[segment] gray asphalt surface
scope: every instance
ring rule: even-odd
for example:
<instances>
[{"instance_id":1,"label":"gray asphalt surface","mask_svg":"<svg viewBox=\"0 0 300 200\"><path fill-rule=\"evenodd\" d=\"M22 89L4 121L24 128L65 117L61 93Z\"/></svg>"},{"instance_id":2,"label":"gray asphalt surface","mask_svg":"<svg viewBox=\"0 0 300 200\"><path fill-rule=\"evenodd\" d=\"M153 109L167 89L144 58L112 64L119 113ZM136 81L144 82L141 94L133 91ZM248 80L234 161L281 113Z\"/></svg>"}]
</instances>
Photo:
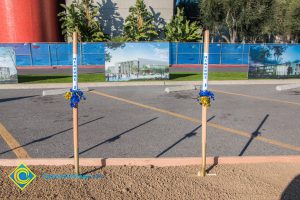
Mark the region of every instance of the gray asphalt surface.
<instances>
[{"instance_id":1,"label":"gray asphalt surface","mask_svg":"<svg viewBox=\"0 0 300 200\"><path fill-rule=\"evenodd\" d=\"M80 157L148 157L201 156L201 125L190 121L116 100L89 92L86 95L88 99L80 104L79 111ZM260 135L266 138L278 141L282 143L300 146L300 133L299 128L300 106L282 102L275 102L271 100L279 100L300 103L300 88L289 91L279 92L275 91L275 85L236 85L234 86L211 86L211 90L221 90L222 92L216 92L216 100L208 112L208 118L211 122L225 127L247 132L254 135ZM0 90L0 121L33 158L46 157L72 157L73 148L72 127L72 110L62 95L41 97L42 90ZM168 94L164 92L165 87L159 86L137 86L133 87L121 87L99 88L93 90L174 112L201 120L201 108L195 101L198 91L182 91ZM299 151L287 149L270 143L249 138L216 128L208 127L207 156L270 155L298 155ZM16 157L0 137L0 158L12 158ZM260 100L247 97L227 94L223 92L231 92L267 98L271 101Z\"/></svg>"}]
</instances>

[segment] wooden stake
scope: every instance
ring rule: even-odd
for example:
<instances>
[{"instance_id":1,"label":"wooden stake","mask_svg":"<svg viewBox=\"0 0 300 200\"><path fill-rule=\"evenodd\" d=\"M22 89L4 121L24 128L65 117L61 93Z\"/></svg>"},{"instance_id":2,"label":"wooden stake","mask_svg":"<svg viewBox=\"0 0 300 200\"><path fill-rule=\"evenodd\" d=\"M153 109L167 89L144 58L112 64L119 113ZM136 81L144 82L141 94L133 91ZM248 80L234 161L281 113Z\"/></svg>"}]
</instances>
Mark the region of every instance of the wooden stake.
<instances>
[{"instance_id":1,"label":"wooden stake","mask_svg":"<svg viewBox=\"0 0 300 200\"><path fill-rule=\"evenodd\" d=\"M75 174L79 174L79 147L78 143L79 145L78 136L78 107L74 108L73 109L73 130L74 146L74 160L75 170Z\"/></svg>"},{"instance_id":2,"label":"wooden stake","mask_svg":"<svg viewBox=\"0 0 300 200\"><path fill-rule=\"evenodd\" d=\"M206 174L206 137L207 129L206 131L207 125L207 108L206 106L202 106L202 164L201 169L200 176L204 177Z\"/></svg>"},{"instance_id":3,"label":"wooden stake","mask_svg":"<svg viewBox=\"0 0 300 200\"><path fill-rule=\"evenodd\" d=\"M203 178L206 174L206 145L207 125L207 106L202 105L202 164L200 172L197 174L199 175ZM207 29L204 33L204 45L203 72L203 84L202 90L207 90L208 84L207 85L208 79L208 73L209 47L209 32Z\"/></svg>"},{"instance_id":4,"label":"wooden stake","mask_svg":"<svg viewBox=\"0 0 300 200\"><path fill-rule=\"evenodd\" d=\"M73 109L73 133L74 151L74 158L75 174L79 174L79 154L78 129L78 105L74 108ZM77 53L78 55L77 46L77 40L78 36L76 32L74 32L73 35L73 90L77 90L78 88L78 81L77 62Z\"/></svg>"}]
</instances>

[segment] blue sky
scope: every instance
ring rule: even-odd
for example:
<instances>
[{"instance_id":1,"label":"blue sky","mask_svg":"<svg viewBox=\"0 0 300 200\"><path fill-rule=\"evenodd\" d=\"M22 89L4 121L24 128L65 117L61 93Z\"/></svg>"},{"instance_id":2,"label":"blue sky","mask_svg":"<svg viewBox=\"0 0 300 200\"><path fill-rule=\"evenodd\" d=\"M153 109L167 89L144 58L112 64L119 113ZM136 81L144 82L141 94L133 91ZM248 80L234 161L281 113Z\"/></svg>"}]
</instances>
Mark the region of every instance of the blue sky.
<instances>
[{"instance_id":1,"label":"blue sky","mask_svg":"<svg viewBox=\"0 0 300 200\"><path fill-rule=\"evenodd\" d=\"M113 66L116 64L115 63L124 61L135 60L138 58L150 59L154 60L158 60L162 61L169 62L169 43L161 43L147 42L144 42L140 43L126 43L126 46L123 48L119 48L115 50L110 49L106 47L106 51L110 53L112 57L110 62L105 61L105 66Z\"/></svg>"},{"instance_id":2,"label":"blue sky","mask_svg":"<svg viewBox=\"0 0 300 200\"><path fill-rule=\"evenodd\" d=\"M300 60L300 45L290 45L287 49L282 56L282 63L285 63L290 61L292 62L296 60Z\"/></svg>"}]
</instances>

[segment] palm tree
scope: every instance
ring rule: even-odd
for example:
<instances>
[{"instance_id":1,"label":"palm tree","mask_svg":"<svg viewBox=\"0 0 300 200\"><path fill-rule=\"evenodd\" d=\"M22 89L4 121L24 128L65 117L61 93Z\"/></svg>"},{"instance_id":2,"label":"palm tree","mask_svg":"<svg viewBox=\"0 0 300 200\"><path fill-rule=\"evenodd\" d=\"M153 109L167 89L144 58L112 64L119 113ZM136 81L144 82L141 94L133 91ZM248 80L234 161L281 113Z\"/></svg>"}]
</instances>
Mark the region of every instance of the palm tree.
<instances>
[{"instance_id":1,"label":"palm tree","mask_svg":"<svg viewBox=\"0 0 300 200\"><path fill-rule=\"evenodd\" d=\"M177 12L175 16L166 26L165 31L166 39L169 41L173 41L177 42L182 41L188 42L201 40L202 36L201 37L202 30L197 22L191 22L185 18L184 13L184 8L180 9L181 8L177 8Z\"/></svg>"},{"instance_id":2,"label":"palm tree","mask_svg":"<svg viewBox=\"0 0 300 200\"><path fill-rule=\"evenodd\" d=\"M107 36L103 32L97 19L99 15L99 7L94 5L93 0L83 0L79 2L78 0L73 0L70 6L67 6L63 4L60 5L64 8L64 11L60 12L58 16L62 22L62 33L64 36L66 41L70 38L73 32L78 32L81 42L98 42L107 40Z\"/></svg>"}]
</instances>

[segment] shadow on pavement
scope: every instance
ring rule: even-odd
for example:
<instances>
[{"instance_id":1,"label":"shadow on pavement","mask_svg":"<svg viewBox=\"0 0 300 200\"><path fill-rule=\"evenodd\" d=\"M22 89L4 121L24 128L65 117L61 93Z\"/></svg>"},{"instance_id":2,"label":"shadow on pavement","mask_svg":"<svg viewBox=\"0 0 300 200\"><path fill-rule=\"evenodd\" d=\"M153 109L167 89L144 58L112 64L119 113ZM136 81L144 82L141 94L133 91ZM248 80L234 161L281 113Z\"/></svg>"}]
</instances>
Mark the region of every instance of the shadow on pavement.
<instances>
[{"instance_id":1,"label":"shadow on pavement","mask_svg":"<svg viewBox=\"0 0 300 200\"><path fill-rule=\"evenodd\" d=\"M240 153L239 156L243 156L243 155L251 143L257 136L261 135L261 133L259 131L260 129L263 125L269 116L269 115L268 113L257 128L251 135L251 137L246 144Z\"/></svg>"},{"instance_id":2,"label":"shadow on pavement","mask_svg":"<svg viewBox=\"0 0 300 200\"><path fill-rule=\"evenodd\" d=\"M44 141L49 139L57 135L59 135L68 131L72 130L74 128L71 128L64 130L47 136L34 140L28 143L22 145L13 149L8 150L0 153L0 155L3 155L4 154L12 151L22 147L26 147L27 146L35 143ZM78 125L79 127L94 122L103 118L105 117L99 117L97 118L92 120Z\"/></svg>"},{"instance_id":3,"label":"shadow on pavement","mask_svg":"<svg viewBox=\"0 0 300 200\"><path fill-rule=\"evenodd\" d=\"M157 119L159 117L155 117L155 118L149 120L141 124L136 126L121 133L100 143L93 146L87 149L80 152L79 151L79 155L80 155L89 151L93 149L106 143L114 142L115 141L121 138L121 136L130 132L131 131L140 127ZM75 157L73 156L69 157L71 158Z\"/></svg>"},{"instance_id":4,"label":"shadow on pavement","mask_svg":"<svg viewBox=\"0 0 300 200\"><path fill-rule=\"evenodd\" d=\"M30 95L32 96L28 96L18 97L8 98L0 99L0 103L11 101L19 100L33 97L40 96L38 95Z\"/></svg>"},{"instance_id":5,"label":"shadow on pavement","mask_svg":"<svg viewBox=\"0 0 300 200\"><path fill-rule=\"evenodd\" d=\"M189 138L194 136L198 133L196 131L203 125L201 125L199 126L194 129L189 133L186 134L181 138L173 144L167 148L157 155L156 154L156 158L160 157L161 156L171 149L178 144L187 138ZM212 117L207 120L207 121L211 121L215 116Z\"/></svg>"},{"instance_id":6,"label":"shadow on pavement","mask_svg":"<svg viewBox=\"0 0 300 200\"><path fill-rule=\"evenodd\" d=\"M299 175L294 178L283 192L281 196L281 200L299 200L300 198L300 175Z\"/></svg>"}]
</instances>

